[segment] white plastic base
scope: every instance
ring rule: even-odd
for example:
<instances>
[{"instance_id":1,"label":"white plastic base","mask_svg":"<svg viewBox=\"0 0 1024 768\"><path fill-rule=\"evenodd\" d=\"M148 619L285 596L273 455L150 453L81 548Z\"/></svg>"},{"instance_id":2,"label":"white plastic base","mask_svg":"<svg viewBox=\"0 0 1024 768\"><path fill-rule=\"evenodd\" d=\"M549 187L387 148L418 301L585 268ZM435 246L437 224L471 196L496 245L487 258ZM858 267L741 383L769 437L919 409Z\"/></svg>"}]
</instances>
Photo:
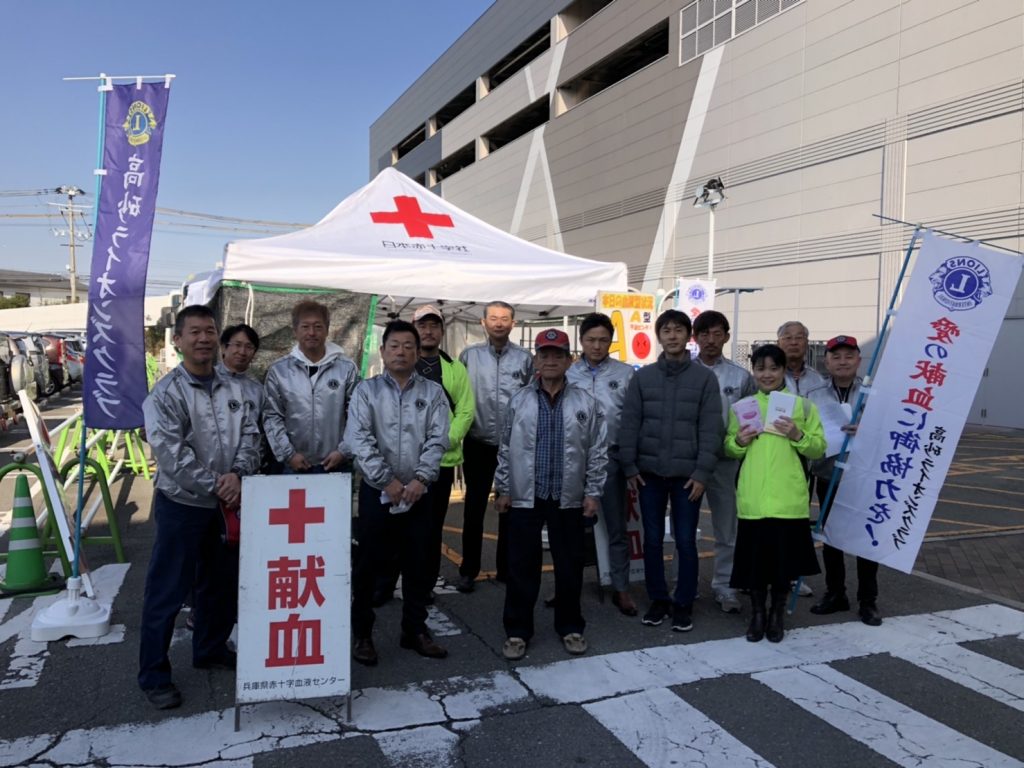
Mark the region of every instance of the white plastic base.
<instances>
[{"instance_id":1,"label":"white plastic base","mask_svg":"<svg viewBox=\"0 0 1024 768\"><path fill-rule=\"evenodd\" d=\"M81 578L70 578L67 583L67 595L35 614L31 629L31 640L39 642L46 642L60 639L64 637L95 638L106 635L110 628L110 608L100 604L95 600L81 595Z\"/></svg>"}]
</instances>

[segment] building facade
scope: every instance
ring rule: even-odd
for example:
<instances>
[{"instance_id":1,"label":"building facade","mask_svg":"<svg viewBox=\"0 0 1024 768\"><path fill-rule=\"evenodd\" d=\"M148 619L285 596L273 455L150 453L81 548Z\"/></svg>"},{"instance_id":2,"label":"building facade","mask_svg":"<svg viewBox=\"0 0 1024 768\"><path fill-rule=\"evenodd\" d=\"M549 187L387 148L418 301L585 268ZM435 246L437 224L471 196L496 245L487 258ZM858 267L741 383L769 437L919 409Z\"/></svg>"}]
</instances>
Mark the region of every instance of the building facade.
<instances>
[{"instance_id":1,"label":"building facade","mask_svg":"<svg viewBox=\"0 0 1024 768\"><path fill-rule=\"evenodd\" d=\"M677 276L702 277L708 272L710 213L693 205L696 190L710 179L721 178L726 197L714 214L714 276L720 288L758 288L741 297L736 332L744 342L772 338L783 320L801 319L817 340L847 332L867 341L877 337L913 228L889 219L919 223L1020 251L1024 241L1024 4L992 0L497 0L370 128L370 174L391 164L470 212L513 234L578 256L626 262L631 285L649 290L672 288ZM1024 427L1024 414L1003 405L1024 372L1019 351L1024 334L1024 290L1019 285L971 416L975 422ZM734 296L722 295L716 306L732 317Z\"/></svg>"}]
</instances>

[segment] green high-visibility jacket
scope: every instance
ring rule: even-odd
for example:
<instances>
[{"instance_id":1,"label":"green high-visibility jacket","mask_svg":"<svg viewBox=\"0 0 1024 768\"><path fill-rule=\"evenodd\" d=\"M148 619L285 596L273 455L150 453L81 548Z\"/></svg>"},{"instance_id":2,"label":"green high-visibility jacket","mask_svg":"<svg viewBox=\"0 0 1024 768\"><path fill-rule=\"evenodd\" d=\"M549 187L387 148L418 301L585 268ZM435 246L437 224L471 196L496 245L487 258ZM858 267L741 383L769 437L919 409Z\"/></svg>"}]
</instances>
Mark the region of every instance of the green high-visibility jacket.
<instances>
[{"instance_id":1,"label":"green high-visibility jacket","mask_svg":"<svg viewBox=\"0 0 1024 768\"><path fill-rule=\"evenodd\" d=\"M737 483L737 509L739 519L783 518L788 519L807 519L809 510L808 478L800 458L817 459L823 456L826 444L824 432L816 406L804 397L798 397L793 416L794 421L803 434L798 442L770 433L761 433L747 446L741 446L735 441L740 427L735 414L730 410L728 428L724 444L725 452L729 457L742 460ZM766 418L768 395L759 391L755 396L759 402L762 424Z\"/></svg>"}]
</instances>

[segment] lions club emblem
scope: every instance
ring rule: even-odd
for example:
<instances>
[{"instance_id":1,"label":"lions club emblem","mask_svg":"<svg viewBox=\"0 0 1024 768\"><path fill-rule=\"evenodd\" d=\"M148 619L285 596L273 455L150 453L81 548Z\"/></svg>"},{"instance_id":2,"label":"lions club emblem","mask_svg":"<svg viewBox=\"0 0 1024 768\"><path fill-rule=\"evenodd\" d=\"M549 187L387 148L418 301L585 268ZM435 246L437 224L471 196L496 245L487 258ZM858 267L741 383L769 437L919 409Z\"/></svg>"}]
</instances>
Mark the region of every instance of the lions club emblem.
<instances>
[{"instance_id":1,"label":"lions club emblem","mask_svg":"<svg viewBox=\"0 0 1024 768\"><path fill-rule=\"evenodd\" d=\"M581 425L586 423L587 419L587 415L586 412L581 410L576 413L577 420Z\"/></svg>"},{"instance_id":2,"label":"lions club emblem","mask_svg":"<svg viewBox=\"0 0 1024 768\"><path fill-rule=\"evenodd\" d=\"M242 404L238 400L232 399L228 403L228 408L232 413L236 412L240 409Z\"/></svg>"},{"instance_id":3,"label":"lions club emblem","mask_svg":"<svg viewBox=\"0 0 1024 768\"><path fill-rule=\"evenodd\" d=\"M687 293L687 299L692 303L702 303L706 298L707 294L703 285L695 284L688 288Z\"/></svg>"},{"instance_id":4,"label":"lions club emblem","mask_svg":"<svg viewBox=\"0 0 1024 768\"><path fill-rule=\"evenodd\" d=\"M971 310L978 306L982 301L993 293L990 273L985 264L978 259L964 256L947 259L929 277L935 300L945 308L954 311Z\"/></svg>"},{"instance_id":5,"label":"lions club emblem","mask_svg":"<svg viewBox=\"0 0 1024 768\"><path fill-rule=\"evenodd\" d=\"M332 378L327 383L328 388L332 390L337 390L340 386L340 381L336 379Z\"/></svg>"},{"instance_id":6,"label":"lions club emblem","mask_svg":"<svg viewBox=\"0 0 1024 768\"><path fill-rule=\"evenodd\" d=\"M140 101L135 101L130 105L125 121L122 126L127 136L129 144L134 147L146 144L157 126L155 114L147 103Z\"/></svg>"},{"instance_id":7,"label":"lions club emblem","mask_svg":"<svg viewBox=\"0 0 1024 768\"><path fill-rule=\"evenodd\" d=\"M425 409L428 403L423 399L417 399L415 402L415 406L417 410L421 411Z\"/></svg>"}]
</instances>

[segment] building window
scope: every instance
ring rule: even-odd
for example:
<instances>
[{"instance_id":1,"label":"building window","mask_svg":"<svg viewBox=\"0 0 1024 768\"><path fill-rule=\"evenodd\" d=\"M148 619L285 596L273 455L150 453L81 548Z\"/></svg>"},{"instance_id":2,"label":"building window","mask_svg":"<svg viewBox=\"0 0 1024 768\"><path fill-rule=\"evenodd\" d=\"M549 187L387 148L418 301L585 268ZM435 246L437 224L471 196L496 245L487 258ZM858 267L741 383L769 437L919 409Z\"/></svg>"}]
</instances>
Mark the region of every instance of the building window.
<instances>
[{"instance_id":1,"label":"building window","mask_svg":"<svg viewBox=\"0 0 1024 768\"><path fill-rule=\"evenodd\" d=\"M555 111L558 116L588 98L625 79L647 66L666 56L669 51L669 35L668 20L666 19L574 78L562 84L557 88Z\"/></svg>"},{"instance_id":2,"label":"building window","mask_svg":"<svg viewBox=\"0 0 1024 768\"><path fill-rule=\"evenodd\" d=\"M589 19L609 5L613 0L575 0L560 12L556 18L559 25L559 31L558 40L562 39Z\"/></svg>"},{"instance_id":3,"label":"building window","mask_svg":"<svg viewBox=\"0 0 1024 768\"><path fill-rule=\"evenodd\" d=\"M540 99L496 126L483 135L487 152L494 151L541 126L548 121L550 109L548 97L546 95Z\"/></svg>"},{"instance_id":4,"label":"building window","mask_svg":"<svg viewBox=\"0 0 1024 768\"><path fill-rule=\"evenodd\" d=\"M804 1L802 0L692 0L680 10L680 66L692 60L721 44Z\"/></svg>"},{"instance_id":5,"label":"building window","mask_svg":"<svg viewBox=\"0 0 1024 768\"><path fill-rule=\"evenodd\" d=\"M409 135L393 148L392 153L392 165L400 159L425 140L426 136L426 126L421 124L418 128Z\"/></svg>"},{"instance_id":6,"label":"building window","mask_svg":"<svg viewBox=\"0 0 1024 768\"><path fill-rule=\"evenodd\" d=\"M461 91L447 103L436 112L435 117L435 131L439 130L475 103L476 99L476 87L475 82L469 85Z\"/></svg>"},{"instance_id":7,"label":"building window","mask_svg":"<svg viewBox=\"0 0 1024 768\"><path fill-rule=\"evenodd\" d=\"M430 169L430 176L432 177L433 185L452 175L475 161L475 154L474 143L471 142L453 153L443 160L437 165Z\"/></svg>"},{"instance_id":8,"label":"building window","mask_svg":"<svg viewBox=\"0 0 1024 768\"><path fill-rule=\"evenodd\" d=\"M496 88L550 48L550 24L545 24L500 60L481 77L486 85L486 93Z\"/></svg>"}]
</instances>

